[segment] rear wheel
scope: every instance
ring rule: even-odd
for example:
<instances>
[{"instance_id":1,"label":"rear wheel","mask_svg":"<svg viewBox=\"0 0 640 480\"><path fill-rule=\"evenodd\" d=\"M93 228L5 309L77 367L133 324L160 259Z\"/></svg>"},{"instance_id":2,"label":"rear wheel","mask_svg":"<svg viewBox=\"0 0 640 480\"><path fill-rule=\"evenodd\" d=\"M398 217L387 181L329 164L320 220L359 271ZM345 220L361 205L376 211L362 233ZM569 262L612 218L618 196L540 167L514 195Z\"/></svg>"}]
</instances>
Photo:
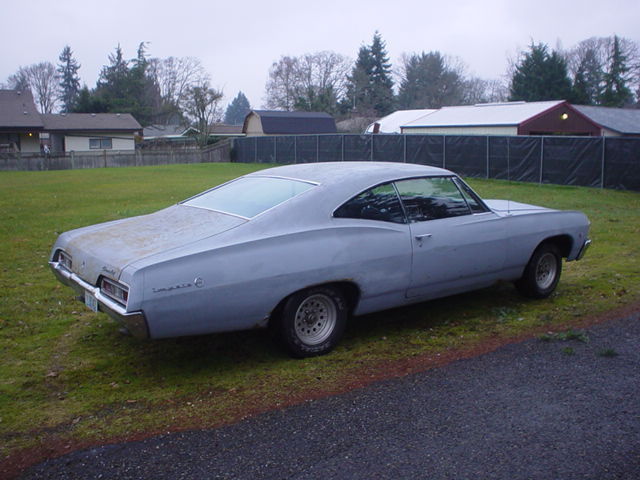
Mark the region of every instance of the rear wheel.
<instances>
[{"instance_id":1,"label":"rear wheel","mask_svg":"<svg viewBox=\"0 0 640 480\"><path fill-rule=\"evenodd\" d=\"M276 320L275 331L281 343L291 355L297 358L301 358L325 354L332 350L337 344L341 338L345 328L347 313L346 303L343 294L336 288L329 286L319 286L310 288L296 293L289 297L285 302Z\"/></svg>"},{"instance_id":2,"label":"rear wheel","mask_svg":"<svg viewBox=\"0 0 640 480\"><path fill-rule=\"evenodd\" d=\"M522 295L537 299L546 298L552 294L556 287L560 278L562 267L562 258L558 249L554 244L546 243L539 246L535 251L525 269L522 277L514 283Z\"/></svg>"}]
</instances>

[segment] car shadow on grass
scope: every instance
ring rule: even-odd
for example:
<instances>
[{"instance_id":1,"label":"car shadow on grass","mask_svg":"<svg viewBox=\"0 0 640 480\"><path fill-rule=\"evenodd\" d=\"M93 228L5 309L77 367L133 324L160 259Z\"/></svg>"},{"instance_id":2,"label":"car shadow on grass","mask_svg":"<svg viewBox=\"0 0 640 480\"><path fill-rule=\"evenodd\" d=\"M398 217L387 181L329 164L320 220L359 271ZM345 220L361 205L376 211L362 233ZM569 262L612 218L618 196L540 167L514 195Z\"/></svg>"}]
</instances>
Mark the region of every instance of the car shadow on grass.
<instances>
[{"instance_id":1,"label":"car shadow on grass","mask_svg":"<svg viewBox=\"0 0 640 480\"><path fill-rule=\"evenodd\" d=\"M389 348L402 349L407 340L420 333L430 332L447 335L446 328L457 327L471 331L482 329L482 319L487 315L499 318L501 314L517 312L519 307L525 300L517 294L510 284L499 284L482 290L424 302L366 315L349 318L344 338L336 350L330 355L343 356L354 350L366 349L371 355L379 355L382 360ZM224 369L228 374L232 369L245 370L252 365L300 361L292 359L274 342L270 333L266 328L246 331L147 341L143 342L133 339L126 341L134 348L139 348L137 355L143 366L156 373L164 371L185 374L204 370L215 371ZM388 344L382 348L379 344L380 339L384 339Z\"/></svg>"}]
</instances>

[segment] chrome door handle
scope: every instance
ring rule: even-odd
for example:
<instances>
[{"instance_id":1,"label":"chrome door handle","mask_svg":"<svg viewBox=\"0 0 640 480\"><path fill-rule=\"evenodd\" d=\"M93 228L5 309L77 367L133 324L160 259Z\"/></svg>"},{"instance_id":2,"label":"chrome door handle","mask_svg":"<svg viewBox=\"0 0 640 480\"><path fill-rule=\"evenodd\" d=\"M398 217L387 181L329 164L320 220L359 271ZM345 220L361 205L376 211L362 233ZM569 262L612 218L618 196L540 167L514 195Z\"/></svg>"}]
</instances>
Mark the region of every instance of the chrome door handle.
<instances>
[{"instance_id":1,"label":"chrome door handle","mask_svg":"<svg viewBox=\"0 0 640 480\"><path fill-rule=\"evenodd\" d=\"M426 238L431 238L432 236L432 234L428 233L426 234L417 235L416 234L415 239L420 241Z\"/></svg>"}]
</instances>

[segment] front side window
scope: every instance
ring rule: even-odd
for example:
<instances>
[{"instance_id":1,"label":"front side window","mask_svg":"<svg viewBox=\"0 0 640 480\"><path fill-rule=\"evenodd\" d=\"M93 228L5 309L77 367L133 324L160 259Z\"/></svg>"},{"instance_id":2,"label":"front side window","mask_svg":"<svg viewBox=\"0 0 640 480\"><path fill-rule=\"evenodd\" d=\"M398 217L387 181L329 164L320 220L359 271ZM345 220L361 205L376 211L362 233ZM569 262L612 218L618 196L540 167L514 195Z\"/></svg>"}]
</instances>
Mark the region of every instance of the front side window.
<instances>
[{"instance_id":1,"label":"front side window","mask_svg":"<svg viewBox=\"0 0 640 480\"><path fill-rule=\"evenodd\" d=\"M395 184L405 209L408 220L412 223L471 214L471 210L460 191L451 178L447 177L429 177L397 181Z\"/></svg>"},{"instance_id":2,"label":"front side window","mask_svg":"<svg viewBox=\"0 0 640 480\"><path fill-rule=\"evenodd\" d=\"M296 196L314 187L315 184L297 180L269 177L244 177L215 188L183 202L184 205L223 212L247 218L251 218Z\"/></svg>"},{"instance_id":3,"label":"front side window","mask_svg":"<svg viewBox=\"0 0 640 480\"><path fill-rule=\"evenodd\" d=\"M393 184L389 183L369 189L353 198L337 209L334 213L334 217L339 218L351 218L383 221L395 223L406 223L400 202Z\"/></svg>"}]
</instances>

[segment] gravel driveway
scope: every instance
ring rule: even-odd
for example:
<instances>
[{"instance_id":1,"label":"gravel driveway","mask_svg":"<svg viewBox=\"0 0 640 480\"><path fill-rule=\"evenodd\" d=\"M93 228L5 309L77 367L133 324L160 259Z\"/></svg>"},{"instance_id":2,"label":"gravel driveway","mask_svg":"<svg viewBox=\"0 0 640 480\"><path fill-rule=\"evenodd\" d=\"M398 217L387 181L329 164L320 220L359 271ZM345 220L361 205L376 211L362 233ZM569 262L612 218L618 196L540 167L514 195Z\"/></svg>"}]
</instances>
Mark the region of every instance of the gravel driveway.
<instances>
[{"instance_id":1,"label":"gravel driveway","mask_svg":"<svg viewBox=\"0 0 640 480\"><path fill-rule=\"evenodd\" d=\"M589 342L532 340L503 347L492 353L340 395L273 412L216 430L171 434L133 443L107 446L76 452L32 467L22 478L180 479L230 478L247 479L526 479L625 479L640 480L640 314L586 329Z\"/></svg>"}]
</instances>

